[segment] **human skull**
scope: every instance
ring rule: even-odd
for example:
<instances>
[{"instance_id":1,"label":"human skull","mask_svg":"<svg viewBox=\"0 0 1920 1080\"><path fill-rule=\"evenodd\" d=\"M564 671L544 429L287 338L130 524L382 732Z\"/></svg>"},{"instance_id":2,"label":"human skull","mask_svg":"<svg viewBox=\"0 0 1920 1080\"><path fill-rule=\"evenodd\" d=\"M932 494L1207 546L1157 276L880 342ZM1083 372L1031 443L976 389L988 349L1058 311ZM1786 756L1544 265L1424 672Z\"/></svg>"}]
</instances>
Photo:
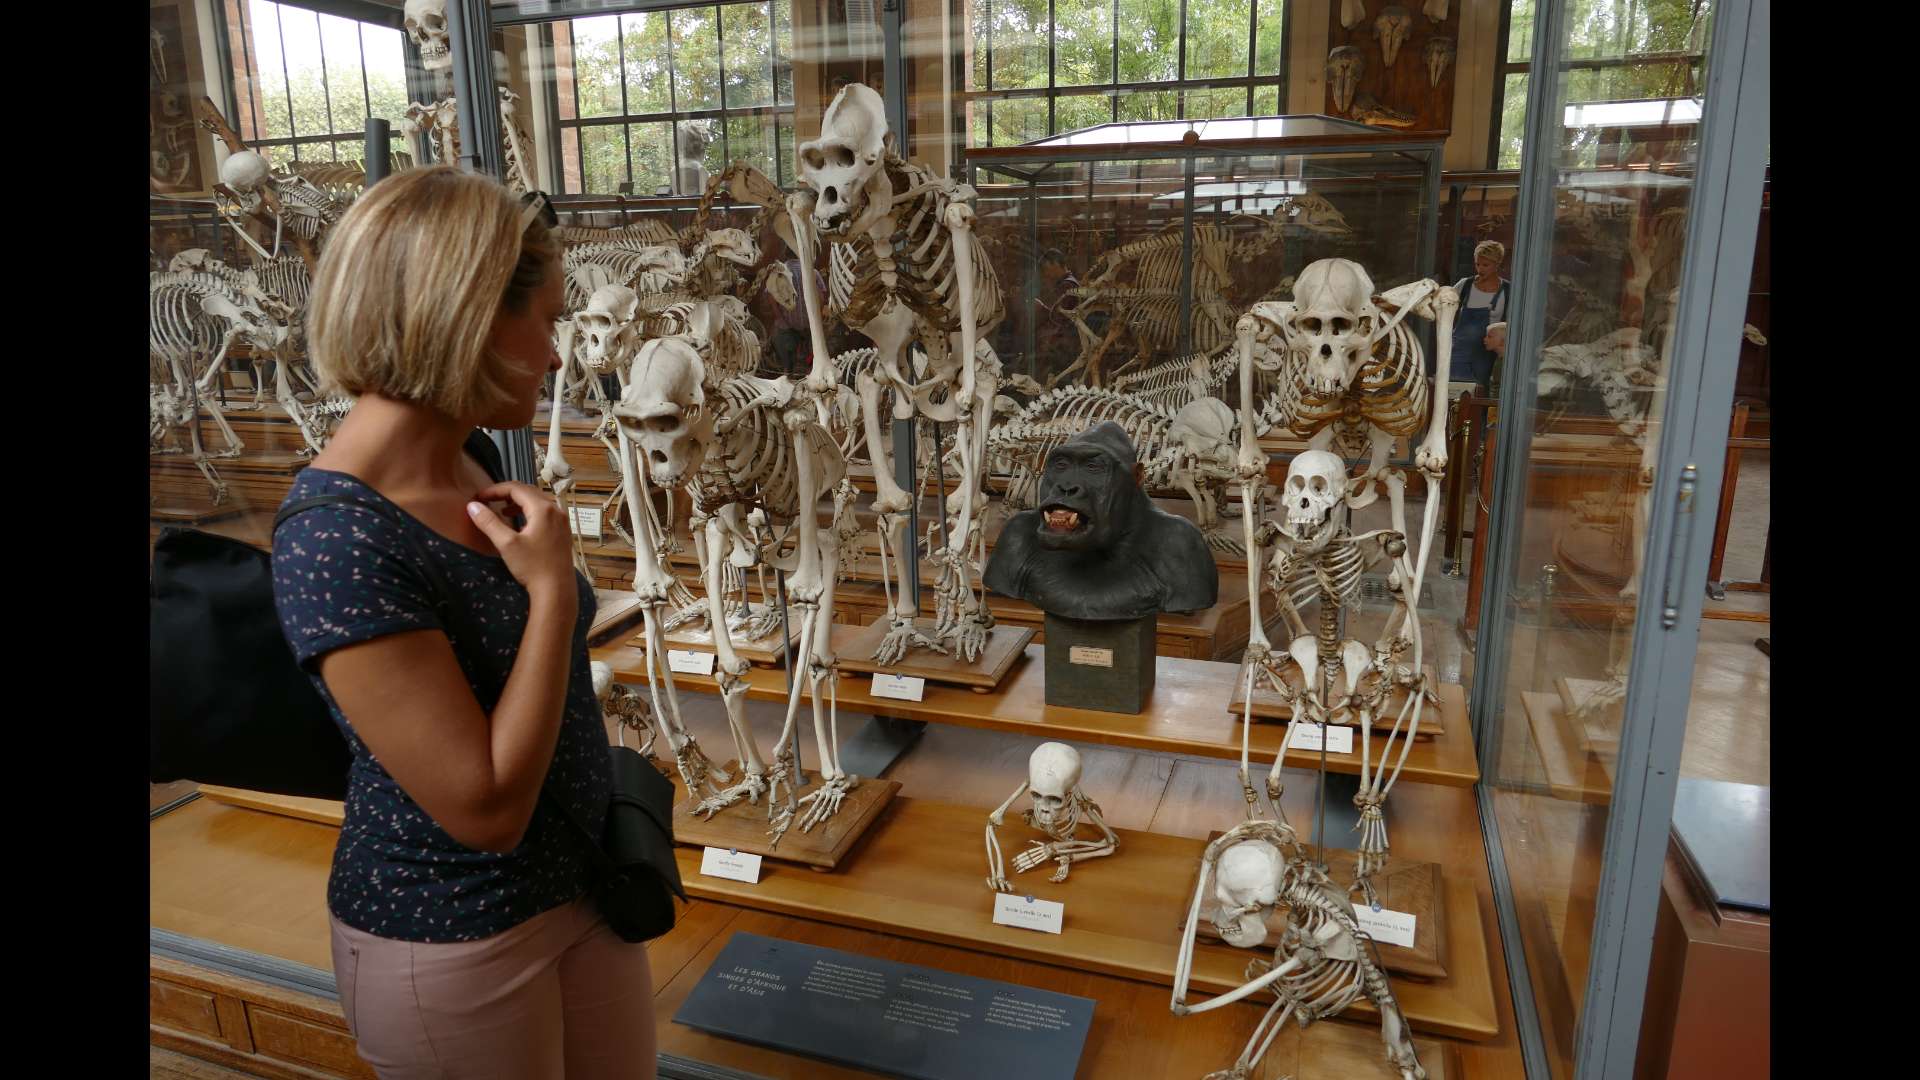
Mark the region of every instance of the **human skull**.
<instances>
[{"instance_id":1,"label":"human skull","mask_svg":"<svg viewBox=\"0 0 1920 1080\"><path fill-rule=\"evenodd\" d=\"M823 116L820 137L799 146L797 163L799 178L816 196L812 218L816 230L828 237L845 236L867 205L867 186L881 167L882 161L894 144L880 95L865 85L853 83L841 88Z\"/></svg>"},{"instance_id":2,"label":"human skull","mask_svg":"<svg viewBox=\"0 0 1920 1080\"><path fill-rule=\"evenodd\" d=\"M1291 539L1301 542L1324 541L1343 523L1348 478L1345 462L1336 454L1320 450L1307 450L1296 456L1290 464L1280 499L1286 508L1286 523L1282 531Z\"/></svg>"},{"instance_id":3,"label":"human skull","mask_svg":"<svg viewBox=\"0 0 1920 1080\"><path fill-rule=\"evenodd\" d=\"M1390 68L1394 65L1399 51L1412 27L1412 16L1403 6L1389 5L1382 8L1374 23L1375 34L1380 43L1385 64Z\"/></svg>"},{"instance_id":4,"label":"human skull","mask_svg":"<svg viewBox=\"0 0 1920 1080\"><path fill-rule=\"evenodd\" d=\"M704 366L695 347L682 338L668 337L649 340L638 349L622 398L611 410L624 435L640 447L652 481L663 486L677 485L690 470L698 467L705 454L705 446L712 436L712 419L704 412Z\"/></svg>"},{"instance_id":5,"label":"human skull","mask_svg":"<svg viewBox=\"0 0 1920 1080\"><path fill-rule=\"evenodd\" d=\"M242 150L230 154L220 166L220 182L243 197L251 195L261 186L269 182L271 167L262 154L252 150Z\"/></svg>"},{"instance_id":6,"label":"human skull","mask_svg":"<svg viewBox=\"0 0 1920 1080\"><path fill-rule=\"evenodd\" d=\"M1429 76L1430 86L1437 87L1445 72L1455 59L1456 47L1455 43L1451 38L1433 37L1428 40L1422 52Z\"/></svg>"},{"instance_id":7,"label":"human skull","mask_svg":"<svg viewBox=\"0 0 1920 1080\"><path fill-rule=\"evenodd\" d=\"M1215 928L1227 943L1236 947L1251 948L1261 946L1267 935L1265 917L1278 901L1284 868L1284 858L1276 846L1265 840L1250 839L1234 844L1221 853L1215 869L1214 897L1218 906L1214 918Z\"/></svg>"},{"instance_id":8,"label":"human skull","mask_svg":"<svg viewBox=\"0 0 1920 1080\"><path fill-rule=\"evenodd\" d=\"M638 306L638 296L633 290L623 285L605 284L593 290L586 309L574 315L574 323L580 335L579 356L583 364L597 372L603 372L611 365L619 365L634 331L632 321Z\"/></svg>"},{"instance_id":9,"label":"human skull","mask_svg":"<svg viewBox=\"0 0 1920 1080\"><path fill-rule=\"evenodd\" d=\"M1365 270L1355 262L1338 258L1315 261L1302 270L1293 287L1294 312L1290 326L1290 343L1305 353L1308 390L1321 398L1334 398L1346 392L1371 353L1376 310L1372 302L1373 285Z\"/></svg>"},{"instance_id":10,"label":"human skull","mask_svg":"<svg viewBox=\"0 0 1920 1080\"><path fill-rule=\"evenodd\" d=\"M446 0L406 0L404 7L404 27L407 34L419 50L423 67L431 72L451 69L451 49L445 12Z\"/></svg>"},{"instance_id":11,"label":"human skull","mask_svg":"<svg viewBox=\"0 0 1920 1080\"><path fill-rule=\"evenodd\" d=\"M1036 748L1030 757L1029 784L1033 802L1031 814L1034 826L1050 833L1057 823L1063 823L1073 793L1077 788L1081 773L1081 760L1077 750L1065 743L1047 742Z\"/></svg>"},{"instance_id":12,"label":"human skull","mask_svg":"<svg viewBox=\"0 0 1920 1080\"><path fill-rule=\"evenodd\" d=\"M1344 112L1350 109L1359 81L1364 71L1364 59L1360 49L1354 46L1340 46L1331 50L1328 55L1325 68L1337 111Z\"/></svg>"}]
</instances>

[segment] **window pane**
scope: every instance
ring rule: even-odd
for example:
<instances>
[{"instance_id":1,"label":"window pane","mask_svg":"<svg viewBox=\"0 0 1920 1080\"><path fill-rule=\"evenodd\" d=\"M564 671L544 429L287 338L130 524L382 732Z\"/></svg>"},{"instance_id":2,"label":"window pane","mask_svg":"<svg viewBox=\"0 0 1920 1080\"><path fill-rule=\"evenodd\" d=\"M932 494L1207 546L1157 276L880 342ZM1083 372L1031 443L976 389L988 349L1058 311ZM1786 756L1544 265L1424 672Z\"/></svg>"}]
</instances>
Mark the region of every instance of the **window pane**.
<instances>
[{"instance_id":1,"label":"window pane","mask_svg":"<svg viewBox=\"0 0 1920 1080\"><path fill-rule=\"evenodd\" d=\"M268 139L287 138L293 134L289 112L288 93L284 73L277 11L279 5L253 0L248 15L253 33L255 71L259 78L259 89L263 107L262 124L264 137Z\"/></svg>"},{"instance_id":2,"label":"window pane","mask_svg":"<svg viewBox=\"0 0 1920 1080\"><path fill-rule=\"evenodd\" d=\"M1119 0L1119 78L1120 82L1169 81L1178 78L1179 36L1179 0Z\"/></svg>"},{"instance_id":3,"label":"window pane","mask_svg":"<svg viewBox=\"0 0 1920 1080\"><path fill-rule=\"evenodd\" d=\"M562 156L562 189L566 194L585 194L580 167L580 128L566 127L561 130Z\"/></svg>"},{"instance_id":4,"label":"window pane","mask_svg":"<svg viewBox=\"0 0 1920 1080\"><path fill-rule=\"evenodd\" d=\"M584 161L583 189L587 194L613 194L620 190L619 185L628 180L625 162L621 128L617 125L603 125L579 129Z\"/></svg>"},{"instance_id":5,"label":"window pane","mask_svg":"<svg viewBox=\"0 0 1920 1080\"><path fill-rule=\"evenodd\" d=\"M277 169L282 168L296 159L293 146L280 145L282 146L268 146L259 148L259 152L265 157L273 168Z\"/></svg>"},{"instance_id":6,"label":"window pane","mask_svg":"<svg viewBox=\"0 0 1920 1080\"><path fill-rule=\"evenodd\" d=\"M780 161L780 171L776 179L779 184L784 187L793 183L797 173L795 165L795 144L792 114L788 113L778 116L776 131Z\"/></svg>"},{"instance_id":7,"label":"window pane","mask_svg":"<svg viewBox=\"0 0 1920 1080\"><path fill-rule=\"evenodd\" d=\"M327 85L332 107L332 130L338 134L364 130L366 111L366 93L361 79L362 65L357 21L323 14L320 18L320 31L326 66ZM363 155L354 153L355 159Z\"/></svg>"},{"instance_id":8,"label":"window pane","mask_svg":"<svg viewBox=\"0 0 1920 1080\"><path fill-rule=\"evenodd\" d=\"M1066 95L1056 98L1054 129L1056 133L1069 131L1111 122L1112 116L1112 97L1105 93L1084 95Z\"/></svg>"},{"instance_id":9,"label":"window pane","mask_svg":"<svg viewBox=\"0 0 1920 1080\"><path fill-rule=\"evenodd\" d=\"M730 160L743 160L769 177L774 177L776 173L773 121L770 116L730 117L726 122L726 156L717 164L709 164L708 169L717 172L722 170Z\"/></svg>"},{"instance_id":10,"label":"window pane","mask_svg":"<svg viewBox=\"0 0 1920 1080\"><path fill-rule=\"evenodd\" d=\"M680 112L721 107L716 8L671 11L675 105Z\"/></svg>"},{"instance_id":11,"label":"window pane","mask_svg":"<svg viewBox=\"0 0 1920 1080\"><path fill-rule=\"evenodd\" d=\"M1530 60L1534 17L1534 0L1511 0L1507 54L1509 61L1524 62Z\"/></svg>"},{"instance_id":12,"label":"window pane","mask_svg":"<svg viewBox=\"0 0 1920 1080\"><path fill-rule=\"evenodd\" d=\"M1279 100L1279 89L1277 85L1269 84L1255 88L1254 95L1255 108L1254 115L1266 116L1281 115Z\"/></svg>"},{"instance_id":13,"label":"window pane","mask_svg":"<svg viewBox=\"0 0 1920 1080\"><path fill-rule=\"evenodd\" d=\"M1111 0L1055 0L1055 77L1056 85L1067 86L1111 83L1113 79L1113 24ZM1059 124L1060 130L1071 130L1066 124Z\"/></svg>"},{"instance_id":14,"label":"window pane","mask_svg":"<svg viewBox=\"0 0 1920 1080\"><path fill-rule=\"evenodd\" d=\"M772 39L766 6L762 4L737 4L720 8L723 51L722 58L726 89L726 105L731 108L771 105L773 92L771 71Z\"/></svg>"},{"instance_id":15,"label":"window pane","mask_svg":"<svg viewBox=\"0 0 1920 1080\"><path fill-rule=\"evenodd\" d=\"M279 5L281 41L292 98L295 130L298 135L324 134L332 130L329 121L317 15L313 12L288 5ZM311 151L303 150L301 156L306 160L325 159L330 156L322 147Z\"/></svg>"},{"instance_id":16,"label":"window pane","mask_svg":"<svg viewBox=\"0 0 1920 1080\"><path fill-rule=\"evenodd\" d=\"M1252 0L1186 0L1187 19L1186 32L1186 79L1237 77L1248 75L1248 33ZM1239 115L1244 116L1244 98Z\"/></svg>"},{"instance_id":17,"label":"window pane","mask_svg":"<svg viewBox=\"0 0 1920 1080\"><path fill-rule=\"evenodd\" d=\"M403 32L364 24L361 28L361 41L364 51L365 70L371 115L388 120L392 132L400 132L407 102L404 69Z\"/></svg>"},{"instance_id":18,"label":"window pane","mask_svg":"<svg viewBox=\"0 0 1920 1080\"><path fill-rule=\"evenodd\" d=\"M1173 120L1178 118L1178 91L1157 91L1153 92L1121 94L1118 100L1118 117L1120 121Z\"/></svg>"},{"instance_id":19,"label":"window pane","mask_svg":"<svg viewBox=\"0 0 1920 1080\"><path fill-rule=\"evenodd\" d=\"M992 10L996 0L972 0L969 4L969 26L971 38L971 65L968 71L968 89L988 89L992 88L991 71L989 64Z\"/></svg>"},{"instance_id":20,"label":"window pane","mask_svg":"<svg viewBox=\"0 0 1920 1080\"><path fill-rule=\"evenodd\" d=\"M1285 0L1255 0L1258 4L1258 21L1254 75L1281 74L1284 58L1283 52ZM1261 112L1262 116L1277 114L1277 108L1274 113Z\"/></svg>"},{"instance_id":21,"label":"window pane","mask_svg":"<svg viewBox=\"0 0 1920 1080\"><path fill-rule=\"evenodd\" d=\"M1015 145L1043 138L1048 134L1048 101L1044 98L1023 98L1012 100L1001 100L993 102L993 145Z\"/></svg>"},{"instance_id":22,"label":"window pane","mask_svg":"<svg viewBox=\"0 0 1920 1080\"><path fill-rule=\"evenodd\" d=\"M972 146L992 146L989 103L985 101L975 101L970 106L973 123L970 135Z\"/></svg>"},{"instance_id":23,"label":"window pane","mask_svg":"<svg viewBox=\"0 0 1920 1080\"><path fill-rule=\"evenodd\" d=\"M793 54L792 27L790 11L790 0L776 0L771 6L774 28L774 37L776 56L775 80L777 103L790 105L793 101L791 61Z\"/></svg>"},{"instance_id":24,"label":"window pane","mask_svg":"<svg viewBox=\"0 0 1920 1080\"><path fill-rule=\"evenodd\" d=\"M632 193L636 195L649 195L669 189L673 176L672 125L663 122L631 125L629 130L632 146L631 160L633 185Z\"/></svg>"},{"instance_id":25,"label":"window pane","mask_svg":"<svg viewBox=\"0 0 1920 1080\"><path fill-rule=\"evenodd\" d=\"M1507 74L1503 93L1497 169L1519 169L1524 136L1528 74Z\"/></svg>"},{"instance_id":26,"label":"window pane","mask_svg":"<svg viewBox=\"0 0 1920 1080\"><path fill-rule=\"evenodd\" d=\"M618 115L622 113L617 15L572 20L574 74L579 105L579 115L584 118ZM588 175L595 176L593 166L589 162ZM611 188L590 190L609 192Z\"/></svg>"},{"instance_id":27,"label":"window pane","mask_svg":"<svg viewBox=\"0 0 1920 1080\"><path fill-rule=\"evenodd\" d=\"M672 112L666 13L656 13L622 15L620 22L624 49L627 111L630 116Z\"/></svg>"},{"instance_id":28,"label":"window pane","mask_svg":"<svg viewBox=\"0 0 1920 1080\"><path fill-rule=\"evenodd\" d=\"M992 87L998 89L1043 87L1048 85L1048 31L1047 0L991 0Z\"/></svg>"},{"instance_id":29,"label":"window pane","mask_svg":"<svg viewBox=\"0 0 1920 1080\"><path fill-rule=\"evenodd\" d=\"M1568 57L1583 59L1621 57L1648 53L1702 51L1711 3L1688 0L1655 0L1624 6L1609 0L1571 0L1567 9Z\"/></svg>"},{"instance_id":30,"label":"window pane","mask_svg":"<svg viewBox=\"0 0 1920 1080\"><path fill-rule=\"evenodd\" d=\"M1243 87L1225 87L1186 91L1185 117L1189 119L1199 119L1247 116L1247 90Z\"/></svg>"}]
</instances>

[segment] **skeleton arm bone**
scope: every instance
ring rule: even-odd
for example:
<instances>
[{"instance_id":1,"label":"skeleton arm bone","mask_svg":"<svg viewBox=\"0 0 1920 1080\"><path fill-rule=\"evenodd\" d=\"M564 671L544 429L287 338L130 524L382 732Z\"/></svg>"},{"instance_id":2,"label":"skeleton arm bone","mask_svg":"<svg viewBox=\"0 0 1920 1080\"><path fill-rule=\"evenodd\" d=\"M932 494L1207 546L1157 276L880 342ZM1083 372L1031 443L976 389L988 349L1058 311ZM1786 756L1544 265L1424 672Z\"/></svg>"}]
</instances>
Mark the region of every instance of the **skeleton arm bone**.
<instances>
[{"instance_id":1,"label":"skeleton arm bone","mask_svg":"<svg viewBox=\"0 0 1920 1080\"><path fill-rule=\"evenodd\" d=\"M989 872L987 883L990 889L998 891L1012 891L1012 885L1006 880L1003 858L994 829L1004 823L1005 812L1018 798L1029 790L1029 782L1023 780L1010 796L988 816L985 834Z\"/></svg>"},{"instance_id":2,"label":"skeleton arm bone","mask_svg":"<svg viewBox=\"0 0 1920 1080\"><path fill-rule=\"evenodd\" d=\"M574 341L577 327L571 318L560 321L556 326L556 347L562 366L555 375L554 392L551 400L549 439L540 478L558 495L566 488L571 486L571 467L562 454L562 405L569 376L574 366Z\"/></svg>"},{"instance_id":3,"label":"skeleton arm bone","mask_svg":"<svg viewBox=\"0 0 1920 1080\"><path fill-rule=\"evenodd\" d=\"M815 238L808 223L815 199L809 191L790 195L786 201L787 213L793 235L790 241L801 264L802 290L808 316L808 323L813 354L813 366L807 378L808 385L817 394L825 394L834 382L833 360L826 343L821 302L813 271L815 256L813 242Z\"/></svg>"}]
</instances>

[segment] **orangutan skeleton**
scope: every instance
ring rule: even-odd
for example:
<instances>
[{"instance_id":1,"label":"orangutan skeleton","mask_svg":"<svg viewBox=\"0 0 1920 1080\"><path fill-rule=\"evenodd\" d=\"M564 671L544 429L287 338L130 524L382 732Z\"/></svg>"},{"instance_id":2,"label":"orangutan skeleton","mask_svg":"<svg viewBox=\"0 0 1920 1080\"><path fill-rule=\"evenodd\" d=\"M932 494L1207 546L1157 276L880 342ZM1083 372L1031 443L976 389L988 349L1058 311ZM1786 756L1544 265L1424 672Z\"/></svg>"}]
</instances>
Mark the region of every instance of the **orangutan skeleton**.
<instances>
[{"instance_id":1,"label":"orangutan skeleton","mask_svg":"<svg viewBox=\"0 0 1920 1080\"><path fill-rule=\"evenodd\" d=\"M1031 792L1032 806L1021 814L1024 820L1047 838L1030 841L1031 847L1014 858L1014 871L1021 874L1052 859L1059 867L1049 880L1057 883L1066 881L1073 862L1112 855L1117 851L1118 838L1101 816L1099 807L1080 788L1082 764L1078 750L1062 742L1045 742L1030 755L1028 779L1019 785L1003 804L989 815L984 837L989 870L987 884L990 889L1005 892L1015 891L1005 874L1005 865L994 828L1003 825L1006 812L1021 795ZM1099 840L1075 839L1074 834L1082 817L1102 834Z\"/></svg>"},{"instance_id":2,"label":"orangutan skeleton","mask_svg":"<svg viewBox=\"0 0 1920 1080\"><path fill-rule=\"evenodd\" d=\"M882 664L894 664L913 646L954 653L966 663L978 660L992 623L979 576L979 521L986 437L1000 369L975 348L1005 317L1001 294L991 266L975 249L971 186L950 181L898 157L879 94L861 84L849 84L836 95L823 117L820 136L798 147L798 172L804 188L784 199L788 216L773 223L805 268L815 266L815 245L824 241L848 250L830 252L831 290L844 291L843 322L871 339L879 352L875 369L859 379L865 439L873 464L883 553L898 564L898 593L886 582L889 628L873 659ZM947 544L929 558L939 568L937 622L931 639L917 628L906 598L911 595L901 541L912 496L895 481L881 434L880 395L892 388L894 420L921 416L956 427L960 478L945 508ZM815 361L806 392L825 404L831 397L834 372L825 339L823 304L812 273L801 274ZM736 163L715 182L736 197L771 206L779 190L744 163ZM925 350L927 378L912 382L901 370L910 342Z\"/></svg>"},{"instance_id":3,"label":"orangutan skeleton","mask_svg":"<svg viewBox=\"0 0 1920 1080\"><path fill-rule=\"evenodd\" d=\"M1386 1059L1404 1080L1424 1080L1427 1074L1419 1062L1407 1023L1346 897L1299 845L1293 830L1282 820L1253 819L1239 824L1206 846L1176 962L1170 1009L1178 1016L1206 1012L1268 990L1276 995L1232 1067L1207 1074L1206 1080L1249 1080L1289 1017L1303 1028L1319 1019L1334 1016L1365 996L1379 1012ZM1247 964L1247 983L1203 1003L1188 1006L1187 997L1200 918L1209 898L1212 902L1211 922L1224 941L1238 948L1258 948L1268 938L1267 916L1278 907L1286 907L1286 921L1270 962L1256 959Z\"/></svg>"},{"instance_id":4,"label":"orangutan skeleton","mask_svg":"<svg viewBox=\"0 0 1920 1080\"><path fill-rule=\"evenodd\" d=\"M855 495L832 431L832 396L813 397L807 383L737 374L719 380L709 374L697 350L682 337L649 340L639 348L613 415L618 425L620 462L637 541L636 587L642 599L647 638L648 676L657 698L656 666L664 663L665 647L655 611L666 598L666 573L652 550L651 502L644 493L647 480L667 488L685 486L694 504L694 541L705 581L708 616L717 655L716 674L744 776L730 788L689 783L689 791L702 797L696 811L712 814L744 798L751 803L768 793L774 844L796 820L804 832L830 817L859 780L838 765L834 661L829 642L840 533L818 524L816 506L823 493L833 490L836 525ZM763 763L743 713L748 663L734 651L723 606L722 561L740 568L763 560L788 574L789 596L801 626L798 654L806 665L805 685L812 699L821 784L804 798L795 799L798 768L790 742L800 706L801 681L795 680L771 770ZM769 525L786 525L798 538L790 552L767 534ZM677 694L666 675L668 729L680 727ZM634 457L644 457L646 471L635 470ZM823 702L821 680L825 679L831 702ZM775 807L784 783L786 804Z\"/></svg>"},{"instance_id":5,"label":"orangutan skeleton","mask_svg":"<svg viewBox=\"0 0 1920 1080\"><path fill-rule=\"evenodd\" d=\"M1328 723L1336 712L1357 713L1362 736L1360 843L1355 885L1373 899L1370 877L1384 863L1387 843L1381 805L1403 766L1431 692L1425 684L1421 630L1415 607L1435 529L1446 460L1444 395L1434 393L1423 350L1404 320L1414 314L1435 322L1438 371L1448 371L1457 293L1426 279L1376 294L1364 268L1348 260L1328 259L1309 264L1299 275L1292 302L1259 303L1236 324L1241 361L1241 448L1239 466L1249 567L1265 565L1270 585L1279 592L1292 639L1277 655L1265 636L1259 573L1248 574L1252 632L1247 652L1246 724L1252 725L1252 684L1262 678L1284 696L1293 694L1280 677L1289 660L1302 671L1294 715L1315 722ZM1262 410L1315 451L1357 451L1362 436L1372 452L1364 474L1351 482L1338 455L1302 455L1288 471L1286 523L1259 524L1267 461L1256 439L1253 404L1255 369L1280 372L1278 391ZM1339 613L1357 591L1360 561L1392 560L1388 583L1396 602L1374 650L1338 638ZM1403 474L1386 466L1395 438L1413 439L1426 431L1413 456L1428 491L1419 543L1408 558ZM1360 509L1378 498L1376 483L1388 493L1393 529L1356 538L1344 535L1346 511ZM1371 769L1370 718L1394 685L1407 688L1407 696L1382 749L1379 770ZM1320 630L1310 634L1298 606L1311 597L1320 604ZM1268 796L1279 801L1281 753L1267 780ZM1406 742L1390 775L1384 765L1404 727ZM1254 798L1243 755L1243 790L1251 810ZM1358 545L1371 538L1383 554L1370 556ZM1376 677L1367 692L1359 693L1359 681L1370 672ZM1336 680L1343 680L1343 700L1333 697ZM1260 554L1267 543L1275 545L1270 562ZM1404 651L1411 666L1395 664Z\"/></svg>"}]
</instances>

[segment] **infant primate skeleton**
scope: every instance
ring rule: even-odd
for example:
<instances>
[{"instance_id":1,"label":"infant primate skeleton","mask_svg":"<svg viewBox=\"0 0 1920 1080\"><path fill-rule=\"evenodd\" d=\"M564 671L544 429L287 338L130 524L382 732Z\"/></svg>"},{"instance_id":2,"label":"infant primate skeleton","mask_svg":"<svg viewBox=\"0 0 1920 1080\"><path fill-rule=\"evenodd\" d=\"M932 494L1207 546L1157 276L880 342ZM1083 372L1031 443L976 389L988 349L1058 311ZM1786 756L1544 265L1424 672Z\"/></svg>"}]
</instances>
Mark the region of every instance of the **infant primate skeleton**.
<instances>
[{"instance_id":1,"label":"infant primate skeleton","mask_svg":"<svg viewBox=\"0 0 1920 1080\"><path fill-rule=\"evenodd\" d=\"M845 325L870 337L878 351L875 365L858 377L865 440L873 465L883 551L897 565L898 590L886 579L889 628L873 659L891 665L919 646L974 662L983 651L992 622L979 581L983 547L980 525L985 444L1000 369L990 350L975 349L1005 317L1000 289L990 264L979 256L973 231L973 189L899 158L879 94L862 84L849 84L829 104L818 139L800 145L797 166L803 189L784 197L763 175L738 161L715 181L733 197L771 207L783 201L787 212L772 223L804 267L813 267L818 243L831 242L830 287ZM912 496L894 480L881 430L881 394L893 390L893 420L922 416L954 425L960 477L946 505L946 544L929 557L940 569L936 625L931 638L915 627L902 543ZM822 299L812 273L801 274L815 364L807 380L809 394L826 400L834 374L826 342ZM925 379L912 381L901 367L914 343L926 353Z\"/></svg>"},{"instance_id":2,"label":"infant primate skeleton","mask_svg":"<svg viewBox=\"0 0 1920 1080\"><path fill-rule=\"evenodd\" d=\"M1032 805L1021 817L1046 836L1015 857L1014 871L1021 874L1050 860L1059 864L1050 881L1065 882L1073 862L1115 854L1119 839L1101 816L1099 807L1079 788L1082 766L1080 755L1071 745L1049 741L1036 748L1030 757L1028 778L987 818L985 841L989 872L986 883L990 889L1006 892L1015 891L1005 875L1005 866L994 828L1004 824L1005 813L1022 794L1031 793ZM1102 834L1099 840L1076 840L1074 834L1083 817Z\"/></svg>"},{"instance_id":3,"label":"infant primate skeleton","mask_svg":"<svg viewBox=\"0 0 1920 1080\"><path fill-rule=\"evenodd\" d=\"M1209 1011L1269 989L1276 996L1232 1067L1207 1074L1206 1080L1248 1080L1289 1017L1304 1028L1318 1019L1334 1016L1364 996L1379 1010L1386 1059L1404 1080L1425 1080L1405 1019L1346 897L1299 845L1294 832L1283 820L1253 819L1236 826L1207 845L1176 961L1170 1009L1179 1016ZM1197 1005L1186 1004L1199 921L1209 897L1214 902L1210 920L1223 940L1236 947L1257 948L1267 941L1267 916L1281 905L1287 909L1285 927L1275 944L1273 961L1252 960L1247 967L1248 981L1238 988Z\"/></svg>"},{"instance_id":4,"label":"infant primate skeleton","mask_svg":"<svg viewBox=\"0 0 1920 1080\"><path fill-rule=\"evenodd\" d=\"M1246 655L1245 724L1252 725L1253 683L1261 679L1294 705L1294 717L1322 724L1343 715L1361 729L1360 839L1355 885L1374 901L1371 877L1383 864L1388 846L1381 806L1403 766L1431 692L1426 684L1417 601L1435 529L1445 462L1444 395L1434 393L1423 350L1404 320L1415 314L1436 324L1436 370L1447 371L1458 296L1448 287L1423 279L1377 294L1363 267L1344 259L1328 259L1309 264L1297 278L1293 301L1259 303L1236 323L1241 363L1241 448L1238 462L1249 566L1263 566L1289 626L1289 642L1277 654L1264 634L1260 574L1248 574L1252 629ZM1286 522L1260 523L1267 458L1256 440L1253 401L1256 369L1280 373L1275 396L1261 410L1310 446L1288 469ZM1388 585L1395 603L1373 648L1338 638L1340 612L1355 596L1364 563L1390 561ZM1395 438L1414 439L1424 431L1413 460L1425 476L1428 494L1418 546L1408 551L1403 472L1386 467ZM1407 688L1406 697L1373 769L1370 722L1395 685ZM1375 502L1381 488L1388 494L1392 528L1352 537L1345 514ZM1355 456L1364 446L1371 454L1364 474L1350 481L1338 451ZM1255 809L1243 734L1241 778L1250 817ZM1319 630L1311 632L1299 610L1307 601L1319 604ZM1281 753L1266 781L1267 793L1279 802ZM1296 692L1282 677L1286 665L1298 666L1302 683ZM1385 763L1401 736L1406 740L1390 774Z\"/></svg>"}]
</instances>

